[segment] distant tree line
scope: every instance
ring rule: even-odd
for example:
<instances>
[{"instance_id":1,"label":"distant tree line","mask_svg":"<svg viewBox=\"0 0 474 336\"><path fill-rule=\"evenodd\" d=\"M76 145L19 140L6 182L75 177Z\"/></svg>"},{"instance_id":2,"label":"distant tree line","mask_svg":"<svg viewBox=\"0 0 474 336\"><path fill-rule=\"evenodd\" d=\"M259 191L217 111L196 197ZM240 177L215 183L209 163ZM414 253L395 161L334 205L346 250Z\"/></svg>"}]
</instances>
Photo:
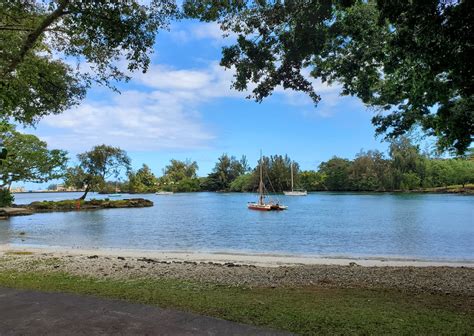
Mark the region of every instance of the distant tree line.
<instances>
[{"instance_id":1,"label":"distant tree line","mask_svg":"<svg viewBox=\"0 0 474 336\"><path fill-rule=\"evenodd\" d=\"M187 192L206 191L226 191L241 192L256 191L259 183L259 173L261 164L265 185L269 192L280 192L291 189L291 170L293 166L295 187L313 191L404 191L455 185L465 186L470 183L474 183L474 150L461 157L447 159L433 158L423 152L405 136L392 141L386 154L376 150L362 151L352 160L336 156L318 166L316 170L302 171L297 163L287 155L263 156L252 169L244 155L240 159L224 153L219 157L212 171L206 177L197 177L198 163L189 159L182 161L173 159L163 170L162 176L156 177L150 168L145 164L138 170L131 170L131 160L123 149L106 145L99 145L86 152L77 155L77 162L74 166L68 165L67 152L55 149L48 149L46 143L35 136L18 132L12 125L0 122L0 206L9 206L14 200L10 192L11 183L26 182L46 182L52 180L63 179L65 187L83 190L83 195L79 198L84 199L90 191L105 193L125 192L132 193L150 193L160 191Z\"/></svg>"},{"instance_id":2,"label":"distant tree line","mask_svg":"<svg viewBox=\"0 0 474 336\"><path fill-rule=\"evenodd\" d=\"M316 170L301 170L298 163L292 161L288 155L263 156L262 161L265 184L270 192L280 192L291 189L291 165L293 165L295 187L313 191L404 191L453 185L464 186L469 183L474 183L474 153L461 157L449 159L433 158L424 153L405 136L392 141L387 154L376 150L362 151L352 160L335 156L329 160L321 163ZM198 164L194 161L188 160L184 161L172 160L164 170L162 177L156 177L147 165L135 172L129 172L128 180L121 185L123 191L135 193L154 192L159 190L180 192L199 191L222 191L245 192L257 190L259 180L260 160L252 170L245 156L238 158L223 153L218 159L212 171L205 177L197 177Z\"/></svg>"},{"instance_id":3,"label":"distant tree line","mask_svg":"<svg viewBox=\"0 0 474 336\"><path fill-rule=\"evenodd\" d=\"M407 138L402 138L391 143L387 157L379 151L360 151L354 160L334 157L326 162L321 163L317 171L304 171L299 177L306 190L351 191L394 191L401 190L406 191L437 187L446 187L450 185L464 185L474 182L474 161L472 155L468 158L446 159L434 159L420 153L418 146L412 145Z\"/></svg>"}]
</instances>

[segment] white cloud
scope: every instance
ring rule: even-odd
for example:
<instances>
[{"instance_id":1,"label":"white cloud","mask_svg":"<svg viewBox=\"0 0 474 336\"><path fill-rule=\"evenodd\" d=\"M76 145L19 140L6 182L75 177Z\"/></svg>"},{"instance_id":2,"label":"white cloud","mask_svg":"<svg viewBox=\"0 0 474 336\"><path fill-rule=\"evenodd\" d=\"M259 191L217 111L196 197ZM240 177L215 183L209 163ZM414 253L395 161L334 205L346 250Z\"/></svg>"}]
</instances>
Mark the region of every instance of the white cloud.
<instances>
[{"instance_id":1,"label":"white cloud","mask_svg":"<svg viewBox=\"0 0 474 336\"><path fill-rule=\"evenodd\" d=\"M209 74L204 71L190 70L175 70L159 65L154 65L145 74L141 74L136 77L136 80L147 86L158 89L167 89L190 90L200 89L208 84L212 79Z\"/></svg>"},{"instance_id":2,"label":"white cloud","mask_svg":"<svg viewBox=\"0 0 474 336\"><path fill-rule=\"evenodd\" d=\"M151 65L147 73L135 75L131 83L135 89L123 91L121 95L108 91L98 91L106 94L99 100L88 99L78 107L69 110L62 114L45 118L41 125L39 135L45 140L53 147L62 148L75 152L84 150L101 143L118 146L131 151L170 149L188 149L209 147L216 138L211 126L205 123L200 112L205 103L220 98L236 98L242 100L250 92L239 92L230 88L234 71L224 69L215 62L211 62L205 68L195 69L177 69L162 65ZM331 87L319 82L313 82L317 91L324 99L316 109L308 95L278 87L274 93L283 97L285 103L299 107L303 116L331 117L340 99L340 86ZM47 131L42 129L43 125L48 127Z\"/></svg>"},{"instance_id":3,"label":"white cloud","mask_svg":"<svg viewBox=\"0 0 474 336\"><path fill-rule=\"evenodd\" d=\"M223 39L223 32L220 28L220 24L213 22L211 23L202 23L194 26L191 30L193 37L200 39L210 39L219 40Z\"/></svg>"},{"instance_id":4,"label":"white cloud","mask_svg":"<svg viewBox=\"0 0 474 336\"><path fill-rule=\"evenodd\" d=\"M140 88L135 90L126 90L119 94L108 91L97 91L106 93L100 100L87 98L80 106L71 109L60 115L49 116L43 120L39 129L39 135L53 147L63 148L74 152L84 150L101 143L119 146L127 150L157 150L166 148L179 149L201 148L209 146L216 137L211 130L213 126L203 123L199 109L203 103L216 98L229 97L238 97L242 100L246 93L237 92L230 89L232 72L226 71L215 62L202 69L176 69L160 65L152 65L146 74L137 74L131 83Z\"/></svg>"},{"instance_id":5,"label":"white cloud","mask_svg":"<svg viewBox=\"0 0 474 336\"><path fill-rule=\"evenodd\" d=\"M74 152L81 151L102 143L119 146L127 150L157 150L167 148L179 149L184 148L205 148L215 135L208 131L195 112L186 110L186 104L181 103L178 96L168 93L158 92L144 93L136 91L124 91L121 96L117 96L106 102L91 102L85 103L58 116L51 116L45 119L42 123L54 129L54 135L42 136L52 147L65 148Z\"/></svg>"},{"instance_id":6,"label":"white cloud","mask_svg":"<svg viewBox=\"0 0 474 336\"><path fill-rule=\"evenodd\" d=\"M222 44L229 43L236 38L236 34L232 32L226 32L222 31L219 24L214 22L195 22L193 23L188 23L188 25L184 27L182 26L177 26L172 28L169 33L173 40L178 43L187 43L191 41L202 40L211 40L214 45L218 45Z\"/></svg>"},{"instance_id":7,"label":"white cloud","mask_svg":"<svg viewBox=\"0 0 474 336\"><path fill-rule=\"evenodd\" d=\"M223 68L216 62L211 62L206 68L198 69L174 69L159 65L152 65L146 73L138 75L135 80L139 83L161 91L173 92L173 96L178 96L185 101L202 102L213 98L232 97L245 97L249 92L239 92L231 89L234 71Z\"/></svg>"}]
</instances>

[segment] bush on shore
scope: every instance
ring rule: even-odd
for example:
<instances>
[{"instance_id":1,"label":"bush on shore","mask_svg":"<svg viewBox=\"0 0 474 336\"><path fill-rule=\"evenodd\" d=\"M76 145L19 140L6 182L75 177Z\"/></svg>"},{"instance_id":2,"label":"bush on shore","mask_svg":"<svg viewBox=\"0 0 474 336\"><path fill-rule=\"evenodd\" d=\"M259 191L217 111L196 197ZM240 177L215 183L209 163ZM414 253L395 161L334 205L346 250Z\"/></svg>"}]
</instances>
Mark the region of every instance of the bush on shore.
<instances>
[{"instance_id":1,"label":"bush on shore","mask_svg":"<svg viewBox=\"0 0 474 336\"><path fill-rule=\"evenodd\" d=\"M14 197L10 191L11 190L5 189L0 189L0 207L8 207L12 206L14 199Z\"/></svg>"}]
</instances>

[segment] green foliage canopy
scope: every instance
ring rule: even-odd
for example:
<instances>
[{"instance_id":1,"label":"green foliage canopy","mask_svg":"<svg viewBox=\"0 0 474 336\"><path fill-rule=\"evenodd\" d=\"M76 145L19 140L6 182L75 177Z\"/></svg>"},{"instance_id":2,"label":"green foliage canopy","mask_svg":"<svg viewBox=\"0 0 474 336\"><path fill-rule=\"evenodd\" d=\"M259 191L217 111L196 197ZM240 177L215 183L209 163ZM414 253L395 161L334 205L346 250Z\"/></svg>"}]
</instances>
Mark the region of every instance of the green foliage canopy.
<instances>
[{"instance_id":1,"label":"green foliage canopy","mask_svg":"<svg viewBox=\"0 0 474 336\"><path fill-rule=\"evenodd\" d=\"M67 152L55 149L49 150L46 143L35 136L30 134L24 134L17 131L11 124L0 123L0 139L6 151L6 158L1 160L0 169L0 188L9 188L12 183L21 181L24 182L45 182L62 177L67 160Z\"/></svg>"},{"instance_id":2,"label":"green foliage canopy","mask_svg":"<svg viewBox=\"0 0 474 336\"><path fill-rule=\"evenodd\" d=\"M14 199L14 195L7 189L0 189L0 207L9 207L13 205Z\"/></svg>"},{"instance_id":3,"label":"green foliage canopy","mask_svg":"<svg viewBox=\"0 0 474 336\"><path fill-rule=\"evenodd\" d=\"M293 162L288 155L272 155L268 157L264 155L253 171L253 184L254 190L259 184L259 179L260 165L262 165L264 183L270 192L281 192L287 190L291 190L291 165L293 165L295 185L299 185L299 165Z\"/></svg>"},{"instance_id":4,"label":"green foliage canopy","mask_svg":"<svg viewBox=\"0 0 474 336\"><path fill-rule=\"evenodd\" d=\"M236 72L233 87L238 90L246 90L250 82L256 84L251 96L260 102L279 86L308 93L317 105L321 97L314 87L311 78L342 85L342 95L355 95L378 112L372 119L378 134L386 134L388 138L396 138L404 134L417 124L429 134L438 137L439 150L452 150L460 154L466 151L471 143L474 133L474 33L474 2L466 0L456 1L429 0L425 1L356 0L231 1L188 0L183 4L187 16L207 21L219 21L224 31L237 33L236 44L223 48L221 64L227 68L235 67Z\"/></svg>"},{"instance_id":5,"label":"green foliage canopy","mask_svg":"<svg viewBox=\"0 0 474 336\"><path fill-rule=\"evenodd\" d=\"M143 166L135 172L131 172L127 175L129 180L128 185L129 192L134 193L139 193L156 192L157 190L158 179L153 173L147 164L143 164Z\"/></svg>"},{"instance_id":6,"label":"green foliage canopy","mask_svg":"<svg viewBox=\"0 0 474 336\"><path fill-rule=\"evenodd\" d=\"M79 165L68 168L66 173L65 184L80 189L85 189L85 193L79 198L84 200L88 192L97 188L104 184L107 178L118 178L123 170L130 171L131 161L126 152L118 147L104 145L100 145L94 147L89 151L77 155Z\"/></svg>"},{"instance_id":7,"label":"green foliage canopy","mask_svg":"<svg viewBox=\"0 0 474 336\"><path fill-rule=\"evenodd\" d=\"M48 0L44 1L0 1L0 110L2 119L12 118L19 123L33 124L45 115L60 113L71 106L80 102L90 84L94 82L113 87L113 81L129 79L127 73L117 65L117 60L125 60L127 71L141 70L146 71L157 31L167 26L168 20L176 14L176 6L173 0L152 0L146 5L137 0L117 1L94 1ZM75 70L69 63L84 64L90 70L80 70L79 65Z\"/></svg>"},{"instance_id":8,"label":"green foliage canopy","mask_svg":"<svg viewBox=\"0 0 474 336\"><path fill-rule=\"evenodd\" d=\"M229 190L232 182L237 178L248 171L248 165L246 157L244 156L238 161L234 156L230 156L226 154L222 154L218 159L214 168L212 172L208 175L205 187L209 190L216 191Z\"/></svg>"},{"instance_id":9,"label":"green foliage canopy","mask_svg":"<svg viewBox=\"0 0 474 336\"><path fill-rule=\"evenodd\" d=\"M165 190L170 191L182 192L189 191L200 191L200 182L197 175L198 166L196 162L188 159L184 161L176 160L171 160L169 165L166 166L163 172L163 176L159 180L159 187Z\"/></svg>"},{"instance_id":10,"label":"green foliage canopy","mask_svg":"<svg viewBox=\"0 0 474 336\"><path fill-rule=\"evenodd\" d=\"M351 162L347 159L336 157L334 157L326 162L321 163L318 171L325 175L325 184L328 190L333 190L338 191L351 189L351 182L349 177L350 173L351 166Z\"/></svg>"}]
</instances>

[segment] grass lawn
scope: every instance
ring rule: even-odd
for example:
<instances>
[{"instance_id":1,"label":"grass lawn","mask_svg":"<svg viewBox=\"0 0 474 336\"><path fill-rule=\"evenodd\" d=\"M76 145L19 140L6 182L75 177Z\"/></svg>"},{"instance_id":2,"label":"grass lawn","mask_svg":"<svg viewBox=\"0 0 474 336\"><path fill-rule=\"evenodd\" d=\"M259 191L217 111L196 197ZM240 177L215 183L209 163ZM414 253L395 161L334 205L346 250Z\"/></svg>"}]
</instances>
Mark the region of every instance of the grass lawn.
<instances>
[{"instance_id":1,"label":"grass lawn","mask_svg":"<svg viewBox=\"0 0 474 336\"><path fill-rule=\"evenodd\" d=\"M474 309L473 298L446 295L402 293L397 291L350 289L329 289L312 287L296 288L247 288L188 282L176 280L103 280L74 276L62 273L22 273L14 271L1 271L0 276L0 286L13 288L68 292L125 300L132 302L150 304L179 309L239 322L295 332L302 335L369 334L379 335L384 334L408 335L421 334L459 334L465 335L474 333Z\"/></svg>"}]
</instances>

